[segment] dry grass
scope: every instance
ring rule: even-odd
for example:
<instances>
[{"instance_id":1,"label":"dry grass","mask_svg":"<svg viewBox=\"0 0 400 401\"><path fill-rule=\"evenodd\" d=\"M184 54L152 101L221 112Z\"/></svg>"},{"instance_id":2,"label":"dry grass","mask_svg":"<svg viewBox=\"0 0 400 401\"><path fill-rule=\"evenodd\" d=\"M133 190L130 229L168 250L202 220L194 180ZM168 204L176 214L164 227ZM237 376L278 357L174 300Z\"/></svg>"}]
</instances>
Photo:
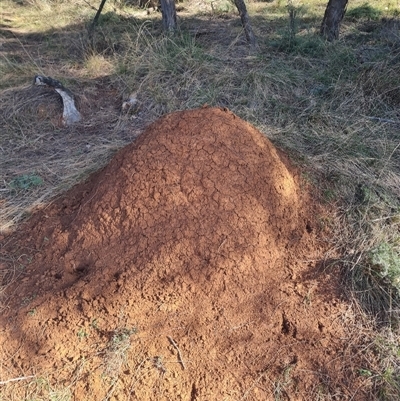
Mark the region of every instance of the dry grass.
<instances>
[{"instance_id":1,"label":"dry grass","mask_svg":"<svg viewBox=\"0 0 400 401\"><path fill-rule=\"evenodd\" d=\"M369 313L384 329L360 327L369 339L374 332L377 338L364 346L375 350L382 357L366 362L365 373L382 399L394 400L399 398L399 345L394 334L398 332L400 296L396 281L400 276L400 266L392 265L393 256L400 253L400 84L400 43L397 1L370 1L372 14L365 16L361 1L353 1L349 8L352 17L344 20L341 42L326 44L314 34L320 22L326 1L292 2L297 10L295 23L290 25L285 1L248 4L260 47L256 54L249 51L237 17L225 2L195 2L183 3L184 11L179 13L181 30L175 37L162 36L159 15L124 6L122 2L108 3L95 34L93 47L89 46L85 27L95 13L86 1L65 2L34 0L17 2L5 1L0 6L4 26L0 32L0 153L0 231L9 232L37 207L44 207L53 198L107 163L114 152L136 138L146 125L165 113L207 104L227 107L262 130L277 145L286 150L318 189L323 200L336 206L337 213L329 224L336 228L331 247L343 255L340 261L347 274L347 283L364 309L359 313ZM69 128L60 125L61 104L56 94L31 85L33 76L38 73L59 79L78 96L79 106L84 118L82 123ZM133 92L137 93L140 106L133 114L121 114L122 100ZM5 283L18 273L18 260L14 271L1 271ZM382 252L380 264L372 256ZM56 12L61 18L50 18Z\"/></svg>"}]
</instances>

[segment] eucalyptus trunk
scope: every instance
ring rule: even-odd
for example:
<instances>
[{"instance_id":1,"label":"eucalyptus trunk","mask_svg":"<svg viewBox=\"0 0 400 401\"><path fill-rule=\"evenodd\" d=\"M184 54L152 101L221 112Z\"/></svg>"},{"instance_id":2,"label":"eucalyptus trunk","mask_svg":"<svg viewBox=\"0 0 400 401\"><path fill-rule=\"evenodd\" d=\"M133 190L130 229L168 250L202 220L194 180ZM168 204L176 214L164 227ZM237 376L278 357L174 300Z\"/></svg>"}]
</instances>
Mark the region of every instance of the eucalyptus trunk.
<instances>
[{"instance_id":1,"label":"eucalyptus trunk","mask_svg":"<svg viewBox=\"0 0 400 401\"><path fill-rule=\"evenodd\" d=\"M342 21L346 11L348 0L329 0L320 29L320 33L323 37L329 41L337 40L339 37L340 25Z\"/></svg>"},{"instance_id":2,"label":"eucalyptus trunk","mask_svg":"<svg viewBox=\"0 0 400 401\"><path fill-rule=\"evenodd\" d=\"M172 32L176 31L177 27L177 17L176 12L175 1L173 0L161 0L161 4L162 18L163 28L165 32Z\"/></svg>"},{"instance_id":3,"label":"eucalyptus trunk","mask_svg":"<svg viewBox=\"0 0 400 401\"><path fill-rule=\"evenodd\" d=\"M241 21L245 34L246 38L248 42L253 48L256 47L256 39L250 23L250 21L247 10L244 0L234 0L234 2L238 10L240 15Z\"/></svg>"}]
</instances>

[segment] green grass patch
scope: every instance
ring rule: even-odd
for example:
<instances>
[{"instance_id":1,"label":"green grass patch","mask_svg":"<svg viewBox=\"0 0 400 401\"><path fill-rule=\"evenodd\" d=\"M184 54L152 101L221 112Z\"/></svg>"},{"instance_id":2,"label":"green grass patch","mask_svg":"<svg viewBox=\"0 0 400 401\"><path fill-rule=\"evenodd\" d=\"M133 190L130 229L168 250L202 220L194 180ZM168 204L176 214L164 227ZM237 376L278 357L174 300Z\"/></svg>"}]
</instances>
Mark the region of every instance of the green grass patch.
<instances>
[{"instance_id":1,"label":"green grass patch","mask_svg":"<svg viewBox=\"0 0 400 401\"><path fill-rule=\"evenodd\" d=\"M376 20L380 18L383 12L379 9L374 7L367 3L365 3L360 6L353 8L349 9L346 14L346 18L352 21L357 21L363 19Z\"/></svg>"},{"instance_id":2,"label":"green grass patch","mask_svg":"<svg viewBox=\"0 0 400 401\"><path fill-rule=\"evenodd\" d=\"M10 187L16 190L27 190L32 188L33 187L39 186L43 184L43 179L39 176L35 174L25 174L27 175L22 175L15 178L9 183Z\"/></svg>"}]
</instances>

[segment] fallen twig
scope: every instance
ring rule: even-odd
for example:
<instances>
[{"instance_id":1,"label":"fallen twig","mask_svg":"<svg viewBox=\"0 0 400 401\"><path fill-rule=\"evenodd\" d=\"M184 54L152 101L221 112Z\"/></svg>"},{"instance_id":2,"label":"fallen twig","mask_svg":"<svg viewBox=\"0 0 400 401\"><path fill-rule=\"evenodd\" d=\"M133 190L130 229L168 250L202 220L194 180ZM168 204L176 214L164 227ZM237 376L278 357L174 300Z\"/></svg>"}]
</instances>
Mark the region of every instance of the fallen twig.
<instances>
[{"instance_id":1,"label":"fallen twig","mask_svg":"<svg viewBox=\"0 0 400 401\"><path fill-rule=\"evenodd\" d=\"M181 353L179 348L175 342L172 337L168 336L167 337L168 339L177 351L178 353L178 357L179 361L184 369L186 369Z\"/></svg>"},{"instance_id":2,"label":"fallen twig","mask_svg":"<svg viewBox=\"0 0 400 401\"><path fill-rule=\"evenodd\" d=\"M34 376L25 376L23 377L13 378L8 380L2 381L0 381L0 385L3 385L8 383L13 382L24 380L36 377Z\"/></svg>"},{"instance_id":3,"label":"fallen twig","mask_svg":"<svg viewBox=\"0 0 400 401\"><path fill-rule=\"evenodd\" d=\"M385 123L396 124L400 124L400 121L394 120L383 118L371 116L365 116L369 119L373 121L376 121Z\"/></svg>"}]
</instances>

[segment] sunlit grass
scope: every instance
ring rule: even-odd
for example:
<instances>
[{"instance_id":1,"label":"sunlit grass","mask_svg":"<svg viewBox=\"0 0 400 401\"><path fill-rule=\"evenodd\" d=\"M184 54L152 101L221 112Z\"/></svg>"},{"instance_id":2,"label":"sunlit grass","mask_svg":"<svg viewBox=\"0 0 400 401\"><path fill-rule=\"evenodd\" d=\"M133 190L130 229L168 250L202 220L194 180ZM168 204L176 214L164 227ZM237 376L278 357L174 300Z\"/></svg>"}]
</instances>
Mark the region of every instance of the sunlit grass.
<instances>
[{"instance_id":1,"label":"sunlit grass","mask_svg":"<svg viewBox=\"0 0 400 401\"><path fill-rule=\"evenodd\" d=\"M94 16L95 10L90 7L87 2L79 0L75 0L71 2L45 1L40 0L24 1L17 2L9 0L5 0L0 3L0 14L6 27L10 27L17 32L22 33L42 33L51 31L55 29L59 29L81 24L93 15Z\"/></svg>"}]
</instances>

